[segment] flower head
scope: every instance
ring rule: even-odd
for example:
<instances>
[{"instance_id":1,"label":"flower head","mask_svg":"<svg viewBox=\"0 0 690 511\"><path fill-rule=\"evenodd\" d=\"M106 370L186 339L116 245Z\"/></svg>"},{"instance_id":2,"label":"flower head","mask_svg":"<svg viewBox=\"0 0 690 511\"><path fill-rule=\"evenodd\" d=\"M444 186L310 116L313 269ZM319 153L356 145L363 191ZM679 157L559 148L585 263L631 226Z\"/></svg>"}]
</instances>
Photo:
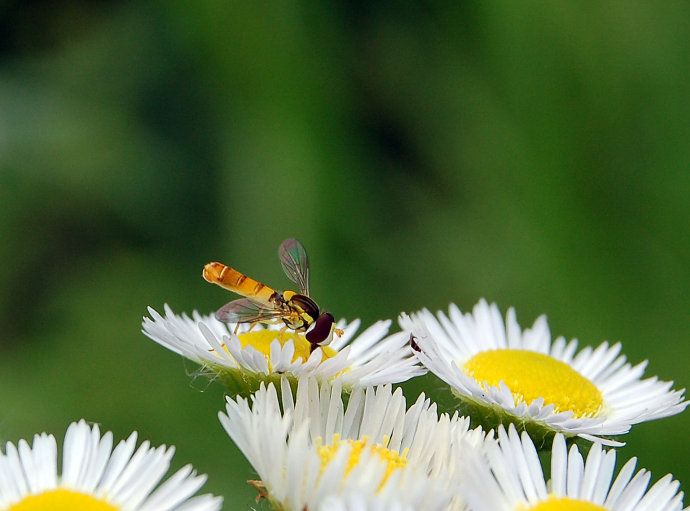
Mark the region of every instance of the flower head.
<instances>
[{"instance_id":1,"label":"flower head","mask_svg":"<svg viewBox=\"0 0 690 511\"><path fill-rule=\"evenodd\" d=\"M514 310L509 308L505 322L495 304L490 305L482 300L474 308L472 313L463 314L455 305L451 305L448 316L440 311L436 317L426 310L401 318L401 325L415 336L417 358L431 371L448 384L464 406L471 408L473 416L482 416L486 427L502 422L511 422L525 427L536 437L550 437L556 432L615 445L621 444L605 437L627 433L633 424L680 413L688 404L683 398L683 390L671 390L672 382L659 381L656 377L641 379L647 362L632 366L621 353L621 345L605 342L594 349L588 347L577 352L577 340L566 341L562 336L552 341L545 317L538 318L532 327L523 331L517 323Z\"/></svg>"},{"instance_id":2,"label":"flower head","mask_svg":"<svg viewBox=\"0 0 690 511\"><path fill-rule=\"evenodd\" d=\"M66 433L62 457L62 472L58 471L58 452L55 437L45 434L35 435L32 446L22 439L17 446L8 442L4 454L0 453L0 509L10 511L76 510L89 511L213 511L221 509L222 499L210 495L192 496L206 481L206 476L196 474L190 465L183 467L162 484L158 485L169 468L175 448L163 446L152 448L146 441L135 451L137 433L133 433L113 449L113 435L109 432L101 436L98 426L89 427L83 420L69 426Z\"/></svg>"},{"instance_id":3,"label":"flower head","mask_svg":"<svg viewBox=\"0 0 690 511\"><path fill-rule=\"evenodd\" d=\"M227 432L258 473L270 501L278 508L287 510L322 509L328 497L343 499L344 505L354 506L356 502L371 502L372 509L396 501L404 509L457 509L462 506L456 494L457 479L464 454L483 445L484 435L481 429L469 430L469 419L445 415L438 417L435 406L423 395L408 409L400 388L393 392L390 386L353 390L346 407L342 401L340 383L318 385L315 379L300 378L295 399L287 385L281 385L281 400L272 384L261 388L251 403L244 398L228 399L225 414L220 414L220 419Z\"/></svg>"},{"instance_id":4,"label":"flower head","mask_svg":"<svg viewBox=\"0 0 690 511\"><path fill-rule=\"evenodd\" d=\"M164 317L149 307L150 318L145 316L142 327L145 335L171 350L201 365L220 378L228 387L231 394L247 395L258 389L261 382L280 384L282 374L286 375L292 383L301 376L312 376L322 381L340 380L344 388L402 382L425 371L418 363L407 343L407 333L387 335L391 321L379 321L355 337L360 321L356 320L348 324L342 321L337 326L343 330L343 335L334 339L329 346L319 347L312 352L310 344L303 335L274 326L255 325L252 329L244 323L239 325L222 323L212 316L203 316L195 312L190 317L185 314L177 316L166 304Z\"/></svg>"},{"instance_id":5,"label":"flower head","mask_svg":"<svg viewBox=\"0 0 690 511\"><path fill-rule=\"evenodd\" d=\"M575 444L567 451L564 435L558 434L554 437L551 461L551 480L546 483L535 446L526 431L520 436L512 424L507 431L501 426L498 431L498 441L486 441L486 456L474 456L464 466L465 473L461 483L463 493L471 511L639 511L647 510L664 511L681 511L683 507L683 493L679 491L679 483L668 474L648 489L651 474L643 469L634 474L636 459L630 459L613 480L616 452L603 450L600 443L593 444L585 461Z\"/></svg>"}]
</instances>

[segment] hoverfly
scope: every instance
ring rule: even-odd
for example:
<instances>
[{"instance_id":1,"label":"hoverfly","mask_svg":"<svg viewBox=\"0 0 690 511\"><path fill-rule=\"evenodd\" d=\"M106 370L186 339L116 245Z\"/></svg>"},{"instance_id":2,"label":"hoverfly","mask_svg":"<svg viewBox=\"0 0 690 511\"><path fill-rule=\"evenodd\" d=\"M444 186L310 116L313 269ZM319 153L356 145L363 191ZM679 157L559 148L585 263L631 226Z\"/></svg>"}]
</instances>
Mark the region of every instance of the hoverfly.
<instances>
[{"instance_id":1,"label":"hoverfly","mask_svg":"<svg viewBox=\"0 0 690 511\"><path fill-rule=\"evenodd\" d=\"M216 312L216 319L226 323L270 323L284 322L285 327L300 332L306 332L305 338L311 345L311 352L319 345L329 344L332 332L342 336L342 330L335 328L335 317L329 312L321 312L318 306L310 296L309 287L309 261L306 251L299 241L291 238L282 242L278 251L280 262L287 277L299 287L299 293L288 290L279 292L222 263L212 262L205 265L202 275L205 280L245 297L227 303Z\"/></svg>"}]
</instances>

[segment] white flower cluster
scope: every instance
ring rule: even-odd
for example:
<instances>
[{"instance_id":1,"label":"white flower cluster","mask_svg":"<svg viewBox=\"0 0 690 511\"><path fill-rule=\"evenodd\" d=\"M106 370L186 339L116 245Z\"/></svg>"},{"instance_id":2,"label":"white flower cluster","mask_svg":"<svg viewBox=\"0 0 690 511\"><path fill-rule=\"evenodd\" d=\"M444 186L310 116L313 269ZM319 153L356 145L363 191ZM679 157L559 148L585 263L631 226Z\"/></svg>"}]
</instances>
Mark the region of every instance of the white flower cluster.
<instances>
[{"instance_id":1,"label":"white flower cluster","mask_svg":"<svg viewBox=\"0 0 690 511\"><path fill-rule=\"evenodd\" d=\"M614 451L605 452L601 445L622 446L615 436L627 433L633 424L677 414L686 408L682 390L671 390L672 383L643 377L646 364L630 365L618 344L604 343L595 348L578 349L578 340L552 339L546 319L540 316L531 328L521 329L511 308L504 321L496 305L481 301L467 314L452 304L448 313L433 314L426 310L400 317L401 332L386 337L390 324L380 321L355 338L359 321L338 324L345 334L331 346L300 354L298 337L283 335L276 326L249 330L243 325L224 324L209 316L176 316L166 305L164 317L152 310L142 326L148 337L221 375L237 370L245 382L255 378L255 388L229 396L220 422L258 473L260 494L277 510L327 509L360 510L396 509L547 510L558 509L650 509L682 509L682 497L676 482L668 475L646 493L649 474L643 472L631 479L633 462L627 464L612 484ZM400 388L395 391L389 385L407 380L428 370L445 383L457 401L453 416L438 413L435 404L422 394L409 408ZM535 443L542 448L553 445L551 481L545 482ZM565 443L576 438L594 442L585 465L575 445L566 453Z\"/></svg>"},{"instance_id":2,"label":"white flower cluster","mask_svg":"<svg viewBox=\"0 0 690 511\"><path fill-rule=\"evenodd\" d=\"M538 318L531 328L521 329L511 308L504 319L495 305L480 301L469 314L452 305L447 313L423 311L400 317L401 332L389 334L391 321L380 321L356 335L360 322L338 322L332 326L339 333L330 344L310 344L302 333L279 327L224 323L209 315L177 315L166 305L163 316L151 308L142 325L145 334L159 344L195 362L227 385L229 393L219 422L259 476L251 483L272 509L283 511L411 511L416 509L470 511L682 511L683 494L670 474L650 486L651 475L643 469L635 474L635 458L615 472L616 453L603 447L623 445L615 436L627 433L632 425L682 412L687 405L682 390L672 390L672 383L644 376L645 363L631 366L618 343L578 350L577 340L552 339L545 317ZM209 495L194 496L206 480L187 465L165 480L174 448L136 445L136 433L113 447L113 436L81 421L68 427L62 451L62 469L58 467L58 445L53 435L37 435L32 442L8 443L0 456L0 511L40 511L70 509L89 511L209 511L221 509L222 499ZM409 402L401 389L392 386L428 372L425 391ZM440 410L430 397L441 387L453 395L450 413ZM550 450L550 477L546 477L538 449ZM585 459L575 443L592 442Z\"/></svg>"}]
</instances>

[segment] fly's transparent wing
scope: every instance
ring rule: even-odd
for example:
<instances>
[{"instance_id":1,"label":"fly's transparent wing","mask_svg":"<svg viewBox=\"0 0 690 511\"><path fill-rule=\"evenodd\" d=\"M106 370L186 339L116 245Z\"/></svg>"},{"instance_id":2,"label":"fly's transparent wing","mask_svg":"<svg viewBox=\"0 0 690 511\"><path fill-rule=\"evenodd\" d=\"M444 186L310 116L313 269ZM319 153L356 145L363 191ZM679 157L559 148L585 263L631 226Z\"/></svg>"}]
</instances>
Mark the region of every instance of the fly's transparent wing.
<instances>
[{"instance_id":1,"label":"fly's transparent wing","mask_svg":"<svg viewBox=\"0 0 690 511\"><path fill-rule=\"evenodd\" d=\"M279 257L284 271L290 280L297 284L301 294L309 296L309 261L306 251L298 240L291 238L282 242L279 248Z\"/></svg>"},{"instance_id":2,"label":"fly's transparent wing","mask_svg":"<svg viewBox=\"0 0 690 511\"><path fill-rule=\"evenodd\" d=\"M283 313L280 309L268 308L251 300L246 298L242 298L230 302L226 304L217 311L215 315L218 320L227 323L241 323L268 322L282 317Z\"/></svg>"}]
</instances>

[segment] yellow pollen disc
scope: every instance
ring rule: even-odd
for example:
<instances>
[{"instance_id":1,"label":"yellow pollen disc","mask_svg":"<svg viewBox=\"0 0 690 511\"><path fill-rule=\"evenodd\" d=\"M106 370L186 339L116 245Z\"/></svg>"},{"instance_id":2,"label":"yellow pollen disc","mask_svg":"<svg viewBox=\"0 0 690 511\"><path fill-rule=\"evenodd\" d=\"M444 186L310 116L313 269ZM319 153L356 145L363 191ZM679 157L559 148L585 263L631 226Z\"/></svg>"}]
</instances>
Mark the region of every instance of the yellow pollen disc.
<instances>
[{"instance_id":1,"label":"yellow pollen disc","mask_svg":"<svg viewBox=\"0 0 690 511\"><path fill-rule=\"evenodd\" d=\"M295 348L295 351L292 360L293 363L300 357L304 362L309 358L311 346L304 336L292 331L280 331L265 329L253 331L237 334L242 347L243 348L250 346L267 357L270 355L270 344L277 339L283 347L288 340L292 340ZM333 357L338 353L335 350L327 346L322 346L323 360Z\"/></svg>"},{"instance_id":2,"label":"yellow pollen disc","mask_svg":"<svg viewBox=\"0 0 690 511\"><path fill-rule=\"evenodd\" d=\"M368 452L386 463L386 471L380 482L379 489L383 487L393 472L407 465L406 455L408 450L406 448L402 454L378 444L370 444L367 437L357 440L347 439L342 441L337 434L333 436L333 443L329 445L321 445L317 440L317 451L321 460L321 470L323 471L326 467L335 457L339 449L343 446L350 446L350 453L345 472L346 477L357 466L364 452Z\"/></svg>"},{"instance_id":3,"label":"yellow pollen disc","mask_svg":"<svg viewBox=\"0 0 690 511\"><path fill-rule=\"evenodd\" d=\"M545 354L527 350L501 349L479 352L464 364L464 371L483 386L496 386L502 380L515 396L517 402L531 403L534 399L542 397L545 405L553 404L556 412L572 411L576 417L595 416L603 406L603 399L600 391L594 384L565 363Z\"/></svg>"},{"instance_id":4,"label":"yellow pollen disc","mask_svg":"<svg viewBox=\"0 0 690 511\"><path fill-rule=\"evenodd\" d=\"M35 495L31 495L26 497L19 502L9 507L7 511L114 511L118 511L118 508L104 501L98 499L90 495L80 493L64 489L56 489Z\"/></svg>"},{"instance_id":5,"label":"yellow pollen disc","mask_svg":"<svg viewBox=\"0 0 690 511\"><path fill-rule=\"evenodd\" d=\"M606 511L606 508L590 502L564 497L549 497L549 499L541 502L533 506L528 507L520 506L517 511Z\"/></svg>"}]
</instances>

